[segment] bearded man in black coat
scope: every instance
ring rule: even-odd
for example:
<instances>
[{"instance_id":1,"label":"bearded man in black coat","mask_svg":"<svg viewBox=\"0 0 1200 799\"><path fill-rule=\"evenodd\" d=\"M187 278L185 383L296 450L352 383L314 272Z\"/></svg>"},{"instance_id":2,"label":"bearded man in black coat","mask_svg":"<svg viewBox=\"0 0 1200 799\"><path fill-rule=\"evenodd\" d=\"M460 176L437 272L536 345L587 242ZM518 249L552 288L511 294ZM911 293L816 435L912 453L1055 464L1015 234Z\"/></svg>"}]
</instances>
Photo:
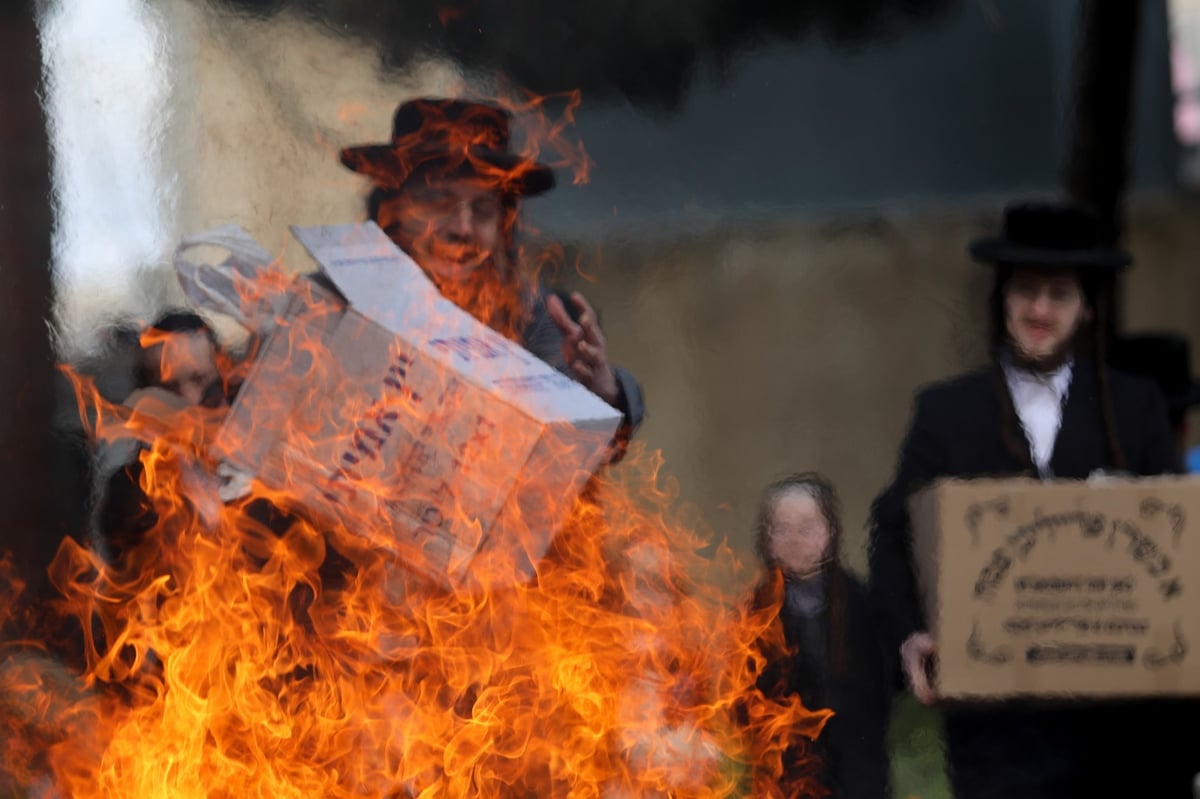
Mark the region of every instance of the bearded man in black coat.
<instances>
[{"instance_id":1,"label":"bearded man in black coat","mask_svg":"<svg viewBox=\"0 0 1200 799\"><path fill-rule=\"evenodd\" d=\"M1084 479L1098 472L1146 476L1179 471L1164 399L1155 382L1107 367L1104 350L1106 284L1131 263L1129 254L1100 245L1098 218L1087 210L1063 203L1018 203L1006 209L1002 235L974 240L969 247L973 258L995 270L991 300L991 359L984 368L920 389L893 480L873 504L870 537L871 589L887 650L898 657L907 687L924 705L940 703L930 678L939 643L928 633L912 562L912 532L907 503L912 493L939 478L1032 477L1043 479ZM1148 796L1169 799L1191 797L1189 758L1169 740L1179 734L1163 728L1168 706L1154 702L1010 702L948 706L944 714L949 776L957 799Z\"/></svg>"}]
</instances>

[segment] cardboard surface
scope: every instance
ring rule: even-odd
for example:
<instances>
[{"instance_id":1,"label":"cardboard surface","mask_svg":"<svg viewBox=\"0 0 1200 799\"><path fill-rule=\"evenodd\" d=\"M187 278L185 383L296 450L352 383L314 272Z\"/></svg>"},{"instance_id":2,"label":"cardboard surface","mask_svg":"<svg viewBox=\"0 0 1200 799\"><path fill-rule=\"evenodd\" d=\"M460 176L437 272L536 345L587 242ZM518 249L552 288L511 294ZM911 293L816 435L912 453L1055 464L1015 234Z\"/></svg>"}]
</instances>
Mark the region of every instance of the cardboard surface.
<instances>
[{"instance_id":1,"label":"cardboard surface","mask_svg":"<svg viewBox=\"0 0 1200 799\"><path fill-rule=\"evenodd\" d=\"M947 699L995 699L1018 696L1057 698L1200 694L1200 616L1191 611L1200 592L1200 477L1161 477L1094 481L944 480L915 495L911 502L915 563L924 595L927 622L939 645L937 689Z\"/></svg>"},{"instance_id":2,"label":"cardboard surface","mask_svg":"<svg viewBox=\"0 0 1200 799\"><path fill-rule=\"evenodd\" d=\"M603 462L621 414L587 390L442 298L418 267L372 223L293 230L348 302L305 277L298 278L215 442L220 455L238 467L251 470L269 487L285 492L323 519L340 521L372 543L396 550L411 569L448 587L475 577L523 579L545 552L583 484Z\"/></svg>"}]
</instances>

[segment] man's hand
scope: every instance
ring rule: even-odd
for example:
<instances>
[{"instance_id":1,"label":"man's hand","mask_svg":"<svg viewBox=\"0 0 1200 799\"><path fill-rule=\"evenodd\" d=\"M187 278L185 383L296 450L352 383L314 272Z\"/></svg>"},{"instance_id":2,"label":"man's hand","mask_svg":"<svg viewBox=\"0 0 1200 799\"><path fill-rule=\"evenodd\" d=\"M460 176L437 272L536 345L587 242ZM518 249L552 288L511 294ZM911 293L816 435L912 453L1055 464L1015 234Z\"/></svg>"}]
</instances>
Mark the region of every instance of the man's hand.
<instances>
[{"instance_id":1,"label":"man's hand","mask_svg":"<svg viewBox=\"0 0 1200 799\"><path fill-rule=\"evenodd\" d=\"M901 644L900 651L902 667L911 691L919 702L924 705L932 705L937 699L937 694L930 682L929 675L934 658L937 652L937 645L932 636L925 632L917 632L912 634Z\"/></svg>"},{"instance_id":2,"label":"man's hand","mask_svg":"<svg viewBox=\"0 0 1200 799\"><path fill-rule=\"evenodd\" d=\"M570 299L579 312L578 324L573 320L558 296L552 294L546 301L548 313L563 335L563 354L573 377L611 405L615 405L619 398L619 388L615 373L608 361L606 340L591 306L581 294L573 292Z\"/></svg>"}]
</instances>

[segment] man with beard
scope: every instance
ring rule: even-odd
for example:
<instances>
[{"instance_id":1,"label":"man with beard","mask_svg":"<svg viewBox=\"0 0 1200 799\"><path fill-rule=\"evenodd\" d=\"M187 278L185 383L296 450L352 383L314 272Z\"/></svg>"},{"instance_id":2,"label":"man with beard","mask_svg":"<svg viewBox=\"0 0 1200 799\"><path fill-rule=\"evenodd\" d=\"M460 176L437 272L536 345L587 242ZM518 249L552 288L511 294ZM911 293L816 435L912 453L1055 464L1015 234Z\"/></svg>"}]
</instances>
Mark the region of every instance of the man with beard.
<instances>
[{"instance_id":1,"label":"man with beard","mask_svg":"<svg viewBox=\"0 0 1200 799\"><path fill-rule=\"evenodd\" d=\"M367 216L420 266L447 299L594 393L624 415L613 442L608 461L618 461L645 414L642 389L630 373L610 363L606 340L595 311L580 294L551 291L539 285L521 260L516 237L521 200L546 193L556 185L553 170L513 151L510 146L511 114L493 105L460 99L420 98L401 103L394 114L391 142L343 148L340 159L347 168L369 177L373 185L367 200ZM525 618L520 590L491 590L487 610L497 625L518 624ZM388 590L403 590L412 600L418 594L432 604L452 600L445 590L413 575ZM538 795L533 786L548 775L548 766L535 756L524 767L531 784L518 781L506 795ZM480 680L453 696L455 713L469 719L471 706L487 685L482 674ZM571 563L593 548L565 546L546 555L548 561ZM555 536L553 547L559 547L574 531L565 529Z\"/></svg>"},{"instance_id":2,"label":"man with beard","mask_svg":"<svg viewBox=\"0 0 1200 799\"><path fill-rule=\"evenodd\" d=\"M554 171L510 150L510 113L492 105L459 99L422 98L402 103L395 112L391 143L348 147L340 154L344 166L371 178L374 187L368 199L368 216L429 275L444 296L578 382L623 413L624 422L617 436L616 459L645 414L642 390L630 373L609 363L606 339L593 309L581 294L549 291L539 286L521 269L515 239L521 199L545 193L555 186Z\"/></svg>"},{"instance_id":3,"label":"man with beard","mask_svg":"<svg viewBox=\"0 0 1200 799\"><path fill-rule=\"evenodd\" d=\"M975 260L995 268L991 304L991 364L981 369L920 390L892 484L873 503L870 537L871 587L888 649L898 654L909 689L925 705L939 700L929 678L938 647L923 619L912 559L912 531L906 503L913 492L942 477L966 478L1024 476L1042 479L1084 479L1097 472L1151 475L1179 471L1162 393L1154 382L1104 366L1105 285L1132 260L1126 253L1100 246L1098 219L1085 209L1057 203L1024 203L1006 208L1003 235L972 241L970 251ZM960 705L944 711L947 758L954 795L960 799L1110 796L1190 797L1190 781L1184 767L1167 774L1149 741L1167 741L1150 704L1013 702L989 705Z\"/></svg>"}]
</instances>

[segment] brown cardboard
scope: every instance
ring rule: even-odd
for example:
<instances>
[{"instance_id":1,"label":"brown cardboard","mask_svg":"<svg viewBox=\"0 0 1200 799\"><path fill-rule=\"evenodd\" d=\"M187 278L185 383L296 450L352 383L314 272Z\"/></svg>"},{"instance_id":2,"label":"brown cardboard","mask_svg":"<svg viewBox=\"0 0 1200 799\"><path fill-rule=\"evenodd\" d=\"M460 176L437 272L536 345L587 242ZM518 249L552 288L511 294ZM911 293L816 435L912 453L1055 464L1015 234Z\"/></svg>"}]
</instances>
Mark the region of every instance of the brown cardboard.
<instances>
[{"instance_id":1,"label":"brown cardboard","mask_svg":"<svg viewBox=\"0 0 1200 799\"><path fill-rule=\"evenodd\" d=\"M1043 482L1028 479L942 480L915 495L910 504L913 523L914 560L924 596L927 623L939 646L936 687L945 699L995 699L1018 696L1057 698L1200 694L1200 614L1193 612L1200 592L1200 477L1165 477Z\"/></svg>"}]
</instances>

